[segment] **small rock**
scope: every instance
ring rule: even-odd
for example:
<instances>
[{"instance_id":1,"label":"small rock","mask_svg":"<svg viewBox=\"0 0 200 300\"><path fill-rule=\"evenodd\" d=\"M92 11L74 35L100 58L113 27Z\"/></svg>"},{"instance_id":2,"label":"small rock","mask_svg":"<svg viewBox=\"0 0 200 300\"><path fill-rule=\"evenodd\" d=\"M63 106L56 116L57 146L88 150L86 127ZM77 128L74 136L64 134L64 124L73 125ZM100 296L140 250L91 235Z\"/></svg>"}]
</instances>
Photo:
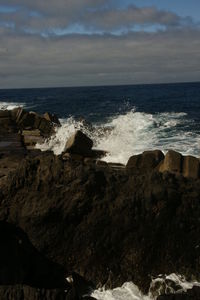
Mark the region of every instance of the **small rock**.
<instances>
[{"instance_id":1,"label":"small rock","mask_svg":"<svg viewBox=\"0 0 200 300\"><path fill-rule=\"evenodd\" d=\"M47 112L43 115L46 120L58 125L60 125L60 122L58 118L55 114L51 114Z\"/></svg>"}]
</instances>

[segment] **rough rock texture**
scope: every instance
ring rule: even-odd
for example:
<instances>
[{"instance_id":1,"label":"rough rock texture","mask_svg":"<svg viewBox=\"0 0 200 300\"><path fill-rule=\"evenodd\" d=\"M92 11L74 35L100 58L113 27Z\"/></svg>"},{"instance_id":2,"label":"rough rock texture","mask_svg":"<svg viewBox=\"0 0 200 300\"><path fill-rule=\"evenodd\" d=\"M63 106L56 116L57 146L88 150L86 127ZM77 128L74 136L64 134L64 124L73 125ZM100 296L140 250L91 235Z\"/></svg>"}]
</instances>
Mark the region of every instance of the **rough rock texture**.
<instances>
[{"instance_id":1,"label":"rough rock texture","mask_svg":"<svg viewBox=\"0 0 200 300\"><path fill-rule=\"evenodd\" d=\"M152 151L146 151L141 154L132 156L129 159L126 166L129 169L133 169L141 171L139 172L144 172L153 170L163 159L164 161L164 154L159 150L156 150Z\"/></svg>"},{"instance_id":2,"label":"rough rock texture","mask_svg":"<svg viewBox=\"0 0 200 300\"><path fill-rule=\"evenodd\" d=\"M79 130L78 130L70 137L66 143L64 150L64 152L68 152L70 153L84 155L84 156L89 154L93 145L93 141L83 133Z\"/></svg>"},{"instance_id":3,"label":"rough rock texture","mask_svg":"<svg viewBox=\"0 0 200 300\"><path fill-rule=\"evenodd\" d=\"M139 286L143 291L147 291L150 281L150 275L156 276L161 273L168 274L175 272L183 274L188 278L193 275L199 280L200 257L200 224L199 220L200 210L200 181L185 178L176 174L160 173L155 170L139 174L129 174L125 168L117 169L106 166L84 163L84 161L63 161L61 156L55 156L51 153L46 152L34 157L28 158L20 164L16 171L10 174L4 181L0 181L0 219L8 221L21 227L28 235L34 246L49 259L63 266L67 273L74 271L82 275L87 279L109 286L118 286L127 281L131 280Z\"/></svg>"},{"instance_id":4,"label":"rough rock texture","mask_svg":"<svg viewBox=\"0 0 200 300\"><path fill-rule=\"evenodd\" d=\"M169 150L166 155L163 162L160 167L160 171L162 172L166 171L174 173L181 173L182 171L182 155L179 153L175 151L171 150Z\"/></svg>"},{"instance_id":5,"label":"rough rock texture","mask_svg":"<svg viewBox=\"0 0 200 300\"><path fill-rule=\"evenodd\" d=\"M183 293L172 294L166 295L162 295L157 298L157 300L199 300L200 298L200 287L194 287L191 289L187 290L187 292Z\"/></svg>"},{"instance_id":6,"label":"rough rock texture","mask_svg":"<svg viewBox=\"0 0 200 300\"><path fill-rule=\"evenodd\" d=\"M200 167L200 163L198 158L190 156L186 156L184 157L183 166L183 176L193 178L195 179L199 177L200 173L199 174Z\"/></svg>"},{"instance_id":7,"label":"rough rock texture","mask_svg":"<svg viewBox=\"0 0 200 300\"><path fill-rule=\"evenodd\" d=\"M34 112L28 112L19 106L11 111L7 110L0 110L0 136L4 135L4 140L8 133L16 134L20 134L21 141L27 150L33 149L36 143L40 143L44 142L44 138L50 137L54 132L55 127L60 125L58 118L54 115L46 113L42 116Z\"/></svg>"}]
</instances>

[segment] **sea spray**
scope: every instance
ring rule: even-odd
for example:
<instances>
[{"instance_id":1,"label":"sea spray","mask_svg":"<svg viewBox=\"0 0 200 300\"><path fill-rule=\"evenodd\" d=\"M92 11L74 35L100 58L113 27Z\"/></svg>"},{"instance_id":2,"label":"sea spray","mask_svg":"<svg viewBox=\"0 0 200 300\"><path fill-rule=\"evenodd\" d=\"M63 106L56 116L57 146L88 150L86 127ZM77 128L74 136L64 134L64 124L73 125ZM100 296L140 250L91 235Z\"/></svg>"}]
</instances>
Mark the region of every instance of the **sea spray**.
<instances>
[{"instance_id":1,"label":"sea spray","mask_svg":"<svg viewBox=\"0 0 200 300\"><path fill-rule=\"evenodd\" d=\"M17 107L25 107L25 103L17 102L19 103L8 102L0 101L0 110L11 110Z\"/></svg>"},{"instance_id":2,"label":"sea spray","mask_svg":"<svg viewBox=\"0 0 200 300\"><path fill-rule=\"evenodd\" d=\"M149 291L148 295L144 295L134 283L130 282L124 283L121 287L115 288L111 290L107 290L103 288L96 290L91 295L98 300L125 300L123 299L130 300L156 300L159 295L166 294L172 294L185 292L189 289L192 289L195 285L200 287L200 283L196 281L186 281L185 277L178 274L173 273L169 275L160 275L156 278L152 280Z\"/></svg>"},{"instance_id":3,"label":"sea spray","mask_svg":"<svg viewBox=\"0 0 200 300\"><path fill-rule=\"evenodd\" d=\"M165 152L171 149L178 151L185 155L188 154L196 156L199 156L200 142L198 133L190 131L188 128L192 120L188 119L186 113L166 113L148 114L131 110L125 114L117 115L108 119L102 124L94 124L91 126L83 120L77 120L72 117L61 120L62 126L56 130L55 134L41 145L35 146L43 151L51 149L57 155L62 153L67 140L76 130L80 129L94 141L94 148L108 151L108 154L102 159L108 162L119 162L125 164L130 156L141 153L146 150L159 149Z\"/></svg>"}]
</instances>

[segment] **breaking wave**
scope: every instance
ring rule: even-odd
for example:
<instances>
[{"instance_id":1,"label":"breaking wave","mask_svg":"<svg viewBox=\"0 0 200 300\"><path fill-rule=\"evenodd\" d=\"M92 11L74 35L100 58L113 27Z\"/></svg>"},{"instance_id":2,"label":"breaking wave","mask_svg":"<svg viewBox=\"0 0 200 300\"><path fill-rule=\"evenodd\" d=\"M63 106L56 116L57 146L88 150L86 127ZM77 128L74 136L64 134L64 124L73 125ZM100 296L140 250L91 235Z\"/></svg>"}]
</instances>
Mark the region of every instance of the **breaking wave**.
<instances>
[{"instance_id":1,"label":"breaking wave","mask_svg":"<svg viewBox=\"0 0 200 300\"><path fill-rule=\"evenodd\" d=\"M21 103L7 102L2 101L1 103L0 101L0 110L11 110L17 107L24 107L25 105L25 103Z\"/></svg>"},{"instance_id":2,"label":"breaking wave","mask_svg":"<svg viewBox=\"0 0 200 300\"><path fill-rule=\"evenodd\" d=\"M121 115L117 115L109 119L102 124L95 124L91 125L84 120L77 120L72 117L61 120L62 126L56 130L56 134L43 144L36 146L44 151L49 149L54 151L55 154L59 154L63 151L66 141L77 129L81 129L85 133L93 139L94 143L94 148L108 151L108 155L103 159L108 162L113 162L126 163L129 157L132 155L141 153L146 150L159 149L165 152L171 148L184 154L199 156L200 142L198 131L191 131L194 121L187 118L187 113L163 113L151 114L139 112L133 109L126 113Z\"/></svg>"},{"instance_id":3,"label":"breaking wave","mask_svg":"<svg viewBox=\"0 0 200 300\"><path fill-rule=\"evenodd\" d=\"M106 290L103 288L96 290L92 293L92 296L99 300L125 300L123 299L130 300L152 300L156 299L159 295L168 294L172 294L185 292L189 289L191 289L195 286L200 286L199 282L195 281L187 282L184 276L178 275L173 273L169 275L159 275L159 277L152 280L149 291L148 295L143 295L136 285L131 282L127 282L120 287L110 290Z\"/></svg>"}]
</instances>

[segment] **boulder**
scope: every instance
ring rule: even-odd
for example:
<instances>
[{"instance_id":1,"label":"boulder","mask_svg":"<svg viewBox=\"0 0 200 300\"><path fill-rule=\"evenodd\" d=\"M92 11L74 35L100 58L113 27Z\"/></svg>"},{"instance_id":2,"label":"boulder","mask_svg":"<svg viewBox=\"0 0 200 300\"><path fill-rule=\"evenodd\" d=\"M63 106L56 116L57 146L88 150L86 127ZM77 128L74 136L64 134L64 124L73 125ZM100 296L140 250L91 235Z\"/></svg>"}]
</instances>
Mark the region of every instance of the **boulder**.
<instances>
[{"instance_id":1,"label":"boulder","mask_svg":"<svg viewBox=\"0 0 200 300\"><path fill-rule=\"evenodd\" d=\"M30 113L26 112L23 116L18 122L18 124L20 127L20 128L24 129L28 128L29 129L33 129L34 127L35 119L35 115L34 113Z\"/></svg>"},{"instance_id":2,"label":"boulder","mask_svg":"<svg viewBox=\"0 0 200 300\"><path fill-rule=\"evenodd\" d=\"M58 118L55 114L51 114L47 112L42 116L46 119L46 120L53 123L57 125L60 125L60 122Z\"/></svg>"},{"instance_id":3,"label":"boulder","mask_svg":"<svg viewBox=\"0 0 200 300\"><path fill-rule=\"evenodd\" d=\"M181 173L182 171L182 164L183 156L179 153L175 151L171 150L169 150L166 155L161 165L160 166L159 171L162 172L169 171L167 172L176 173Z\"/></svg>"},{"instance_id":4,"label":"boulder","mask_svg":"<svg viewBox=\"0 0 200 300\"><path fill-rule=\"evenodd\" d=\"M89 155L91 153L91 149L93 145L93 141L83 133L79 130L78 130L69 138L65 146L64 151L65 152L67 152L75 154L79 154L85 156Z\"/></svg>"},{"instance_id":5,"label":"boulder","mask_svg":"<svg viewBox=\"0 0 200 300\"><path fill-rule=\"evenodd\" d=\"M183 175L184 177L193 178L195 179L199 178L199 159L195 157L191 156L185 156L183 162Z\"/></svg>"},{"instance_id":6,"label":"boulder","mask_svg":"<svg viewBox=\"0 0 200 300\"><path fill-rule=\"evenodd\" d=\"M130 157L126 166L129 170L129 168L134 168L139 169L144 171L149 170L153 170L164 158L164 154L159 150L155 150L153 151L145 151L141 154Z\"/></svg>"},{"instance_id":7,"label":"boulder","mask_svg":"<svg viewBox=\"0 0 200 300\"><path fill-rule=\"evenodd\" d=\"M37 128L38 128L45 137L48 137L52 132L52 130L53 126L51 122L46 120L45 118L41 118L40 121L40 122Z\"/></svg>"}]
</instances>

